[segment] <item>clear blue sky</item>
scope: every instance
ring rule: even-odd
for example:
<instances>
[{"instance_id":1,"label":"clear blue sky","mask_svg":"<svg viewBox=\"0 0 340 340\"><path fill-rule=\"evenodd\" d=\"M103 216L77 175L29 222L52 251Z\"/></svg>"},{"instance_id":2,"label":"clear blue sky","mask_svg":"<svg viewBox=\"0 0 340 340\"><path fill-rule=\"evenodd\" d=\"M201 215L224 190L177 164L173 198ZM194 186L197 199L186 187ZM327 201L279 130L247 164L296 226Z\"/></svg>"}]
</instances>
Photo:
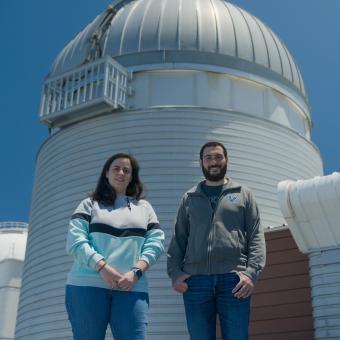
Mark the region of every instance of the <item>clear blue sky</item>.
<instances>
[{"instance_id":1,"label":"clear blue sky","mask_svg":"<svg viewBox=\"0 0 340 340\"><path fill-rule=\"evenodd\" d=\"M0 188L1 192L0 221L28 221L34 177L35 158L40 146L47 137L47 129L39 123L38 114L43 80L57 54L77 33L109 4L111 0L0 0L0 20L1 40L0 51L1 81L0 85L1 113L1 130L0 137L1 153ZM312 134L313 141L320 148L324 164L325 175L340 170L340 114L339 110L340 88L340 0L235 0L231 2L245 9L259 18L275 32L287 46L300 68L308 91L314 128Z\"/></svg>"}]
</instances>

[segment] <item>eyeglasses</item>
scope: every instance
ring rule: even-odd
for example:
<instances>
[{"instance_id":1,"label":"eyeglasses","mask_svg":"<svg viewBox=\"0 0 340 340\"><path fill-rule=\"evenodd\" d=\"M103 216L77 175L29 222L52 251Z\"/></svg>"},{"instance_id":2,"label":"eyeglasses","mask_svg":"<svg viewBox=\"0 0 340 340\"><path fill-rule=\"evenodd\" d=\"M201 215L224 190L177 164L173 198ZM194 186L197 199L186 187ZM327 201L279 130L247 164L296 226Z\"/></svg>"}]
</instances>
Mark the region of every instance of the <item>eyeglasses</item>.
<instances>
[{"instance_id":1,"label":"eyeglasses","mask_svg":"<svg viewBox=\"0 0 340 340\"><path fill-rule=\"evenodd\" d=\"M225 159L225 156L222 154L207 154L203 156L203 158L204 160L209 162L213 160L217 161L215 162L220 162Z\"/></svg>"},{"instance_id":2,"label":"eyeglasses","mask_svg":"<svg viewBox=\"0 0 340 340\"><path fill-rule=\"evenodd\" d=\"M115 173L120 173L122 170L124 175L128 175L131 174L132 170L129 168L116 166L112 168L112 171Z\"/></svg>"}]
</instances>

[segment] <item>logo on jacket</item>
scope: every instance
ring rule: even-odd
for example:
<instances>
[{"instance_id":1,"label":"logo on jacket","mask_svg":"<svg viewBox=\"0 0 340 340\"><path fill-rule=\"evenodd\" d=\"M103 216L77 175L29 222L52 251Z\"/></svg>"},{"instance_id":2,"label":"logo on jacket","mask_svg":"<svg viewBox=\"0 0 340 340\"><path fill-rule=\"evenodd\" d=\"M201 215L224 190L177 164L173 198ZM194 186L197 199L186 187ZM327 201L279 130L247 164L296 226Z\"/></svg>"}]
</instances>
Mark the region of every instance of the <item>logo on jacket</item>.
<instances>
[{"instance_id":1,"label":"logo on jacket","mask_svg":"<svg viewBox=\"0 0 340 340\"><path fill-rule=\"evenodd\" d=\"M234 203L236 201L237 197L237 196L232 194L228 194L227 197L228 201L232 203Z\"/></svg>"}]
</instances>

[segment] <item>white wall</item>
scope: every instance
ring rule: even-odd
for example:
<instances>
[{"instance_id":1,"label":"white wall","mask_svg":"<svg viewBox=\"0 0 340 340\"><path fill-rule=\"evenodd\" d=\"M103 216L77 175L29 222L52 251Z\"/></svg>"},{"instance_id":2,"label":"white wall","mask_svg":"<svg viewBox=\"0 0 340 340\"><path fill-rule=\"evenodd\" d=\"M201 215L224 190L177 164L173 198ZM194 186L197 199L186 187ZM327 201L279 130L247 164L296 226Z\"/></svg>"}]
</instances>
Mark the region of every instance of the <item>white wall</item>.
<instances>
[{"instance_id":1,"label":"white wall","mask_svg":"<svg viewBox=\"0 0 340 340\"><path fill-rule=\"evenodd\" d=\"M220 73L217 72L173 69L135 72L131 84L134 95L128 99L128 103L131 107L140 109L153 107L176 106L187 106L191 107L219 109L247 114L277 123L294 130L310 141L310 114L305 102L297 98L294 92L281 88L281 93L275 85L258 77L255 81L241 73L233 72L233 74Z\"/></svg>"},{"instance_id":2,"label":"white wall","mask_svg":"<svg viewBox=\"0 0 340 340\"><path fill-rule=\"evenodd\" d=\"M276 184L284 178L306 178L323 172L319 154L312 144L297 133L278 124L259 118L223 110L182 107L163 108L117 112L81 122L63 129L51 137L42 147L38 156L31 214L30 231L16 335L16 339L71 339L71 333L64 306L64 287L71 260L65 253L65 240L70 216L77 205L94 186L105 159L117 151L131 151L141 163L141 179L145 182L147 196L153 205L165 230L168 244L172 231L175 216L181 194L202 178L198 163L198 152L203 143L212 139L221 141L227 146L230 156L229 174L235 180L248 185L254 190L260 206L264 225L278 226L284 222L276 202ZM165 255L149 273L151 293L149 339L187 339L184 314L180 297L172 292L169 280L165 275Z\"/></svg>"}]
</instances>

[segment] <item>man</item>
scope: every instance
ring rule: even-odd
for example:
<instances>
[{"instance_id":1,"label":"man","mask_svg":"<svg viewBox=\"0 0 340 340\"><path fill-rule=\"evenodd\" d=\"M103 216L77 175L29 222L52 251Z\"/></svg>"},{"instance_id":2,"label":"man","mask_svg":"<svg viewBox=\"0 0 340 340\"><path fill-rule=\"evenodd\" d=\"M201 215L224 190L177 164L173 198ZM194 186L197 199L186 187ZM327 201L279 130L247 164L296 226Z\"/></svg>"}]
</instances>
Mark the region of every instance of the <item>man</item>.
<instances>
[{"instance_id":1,"label":"man","mask_svg":"<svg viewBox=\"0 0 340 340\"><path fill-rule=\"evenodd\" d=\"M200 163L205 179L196 186L184 194L178 212L175 230L168 251L168 273L172 280L175 291L183 294L188 330L191 340L216 340L216 317L219 316L223 340L239 340L248 339L248 334L250 299L256 281L263 270L265 263L265 242L257 206L249 189L234 182L226 176L228 159L226 148L220 142L208 142L201 147L200 154Z\"/></svg>"}]
</instances>

